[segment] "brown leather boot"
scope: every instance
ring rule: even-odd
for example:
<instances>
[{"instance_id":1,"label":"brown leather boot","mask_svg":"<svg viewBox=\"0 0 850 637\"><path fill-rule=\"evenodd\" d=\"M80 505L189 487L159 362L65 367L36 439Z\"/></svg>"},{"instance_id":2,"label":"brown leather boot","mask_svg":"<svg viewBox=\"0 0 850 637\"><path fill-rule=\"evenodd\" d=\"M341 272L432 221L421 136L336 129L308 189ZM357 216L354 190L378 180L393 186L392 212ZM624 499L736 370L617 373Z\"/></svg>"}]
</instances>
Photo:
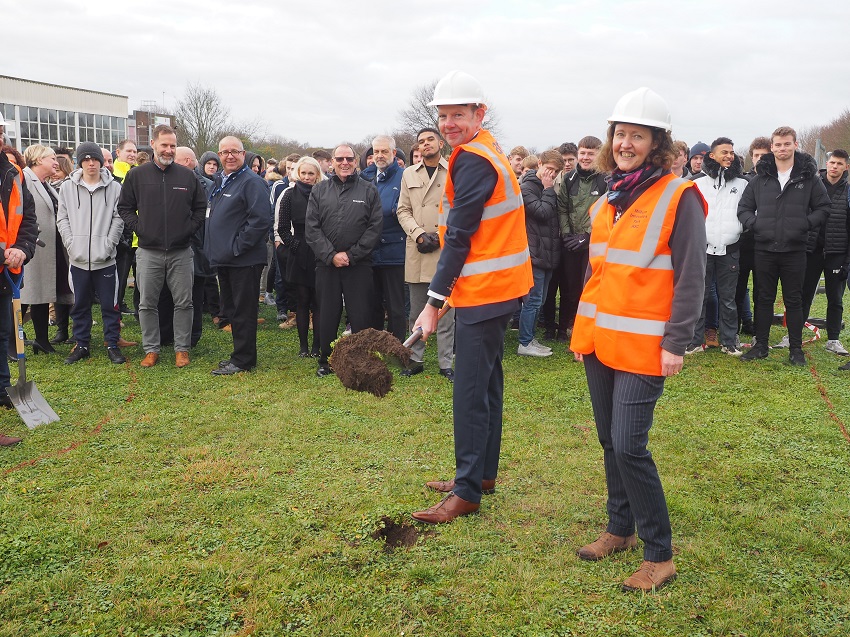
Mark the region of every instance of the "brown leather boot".
<instances>
[{"instance_id":1,"label":"brown leather boot","mask_svg":"<svg viewBox=\"0 0 850 637\"><path fill-rule=\"evenodd\" d=\"M189 354L185 351L178 351L175 355L175 363L177 368L182 368L188 366L190 363Z\"/></svg>"},{"instance_id":2,"label":"brown leather boot","mask_svg":"<svg viewBox=\"0 0 850 637\"><path fill-rule=\"evenodd\" d=\"M455 486L455 480L453 479L448 481L432 481L426 482L426 487L438 492L448 493L453 491ZM495 479L490 480L484 479L482 482L482 494L490 495L495 493Z\"/></svg>"},{"instance_id":3,"label":"brown leather boot","mask_svg":"<svg viewBox=\"0 0 850 637\"><path fill-rule=\"evenodd\" d=\"M643 561L639 569L623 582L622 587L622 591L633 591L638 590L649 593L659 589L676 579L677 575L672 559L662 562Z\"/></svg>"},{"instance_id":4,"label":"brown leather boot","mask_svg":"<svg viewBox=\"0 0 850 637\"><path fill-rule=\"evenodd\" d=\"M145 356L140 363L140 366L147 368L152 367L157 364L159 358L159 354L155 352L148 352Z\"/></svg>"},{"instance_id":5,"label":"brown leather boot","mask_svg":"<svg viewBox=\"0 0 850 637\"><path fill-rule=\"evenodd\" d=\"M415 512L411 514L415 520L432 524L438 524L451 522L458 517L467 515L477 512L481 506L477 503L473 503L465 500L453 493L450 493L441 500L438 504L423 511Z\"/></svg>"},{"instance_id":6,"label":"brown leather boot","mask_svg":"<svg viewBox=\"0 0 850 637\"><path fill-rule=\"evenodd\" d=\"M627 537L617 536L605 531L595 541L578 549L577 554L581 559L589 561L597 561L605 558L615 553L634 549L637 545L636 536L633 534Z\"/></svg>"}]
</instances>

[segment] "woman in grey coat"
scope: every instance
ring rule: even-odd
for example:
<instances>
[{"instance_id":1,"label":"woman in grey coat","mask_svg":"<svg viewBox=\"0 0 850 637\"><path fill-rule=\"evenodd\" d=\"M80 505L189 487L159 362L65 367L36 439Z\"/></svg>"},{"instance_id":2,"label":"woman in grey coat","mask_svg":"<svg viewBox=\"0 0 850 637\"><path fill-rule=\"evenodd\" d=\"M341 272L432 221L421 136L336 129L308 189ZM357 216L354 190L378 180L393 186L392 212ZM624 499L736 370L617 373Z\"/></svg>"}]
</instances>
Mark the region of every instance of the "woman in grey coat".
<instances>
[{"instance_id":1,"label":"woman in grey coat","mask_svg":"<svg viewBox=\"0 0 850 637\"><path fill-rule=\"evenodd\" d=\"M54 151L42 145L32 145L25 150L24 155L27 167L23 171L27 186L34 199L39 230L39 238L44 245L38 247L33 258L25 268L24 286L21 291L21 300L24 313L28 305L35 333L33 353L51 353L55 351L48 338L49 304L55 302L60 334L64 331L63 341L68 338L68 314L73 298L68 279L68 263L62 243L57 240L56 214L58 207L58 194L49 183L59 166Z\"/></svg>"}]
</instances>

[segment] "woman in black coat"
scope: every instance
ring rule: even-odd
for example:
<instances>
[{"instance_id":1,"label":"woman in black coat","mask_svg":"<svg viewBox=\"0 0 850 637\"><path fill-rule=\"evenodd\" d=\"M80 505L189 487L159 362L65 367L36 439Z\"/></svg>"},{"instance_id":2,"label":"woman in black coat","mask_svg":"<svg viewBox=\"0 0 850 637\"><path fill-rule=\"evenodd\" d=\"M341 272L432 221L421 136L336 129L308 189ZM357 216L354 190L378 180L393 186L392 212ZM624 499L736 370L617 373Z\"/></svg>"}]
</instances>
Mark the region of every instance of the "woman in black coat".
<instances>
[{"instance_id":1,"label":"woman in black coat","mask_svg":"<svg viewBox=\"0 0 850 637\"><path fill-rule=\"evenodd\" d=\"M316 293L315 275L316 261L315 256L305 239L305 224L307 205L313 185L326 178L317 161L311 157L302 157L293 169L295 179L294 184L284 191L279 200L278 233L282 241L277 251L286 251L280 254L279 262L283 262L283 255L286 255L286 270L284 274L286 280L295 285L297 298L296 315L296 323L300 344L299 357L317 357L319 353L318 330L314 328L313 335L312 348L308 351L308 335L311 310L314 324L318 326L319 310Z\"/></svg>"}]
</instances>

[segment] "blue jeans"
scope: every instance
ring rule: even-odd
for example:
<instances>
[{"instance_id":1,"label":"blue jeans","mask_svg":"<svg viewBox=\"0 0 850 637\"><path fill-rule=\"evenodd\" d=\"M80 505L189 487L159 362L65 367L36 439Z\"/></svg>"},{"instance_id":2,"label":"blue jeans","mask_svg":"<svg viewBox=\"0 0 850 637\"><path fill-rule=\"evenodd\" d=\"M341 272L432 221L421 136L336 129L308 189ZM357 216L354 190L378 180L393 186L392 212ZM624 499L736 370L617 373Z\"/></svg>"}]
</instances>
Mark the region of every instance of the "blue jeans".
<instances>
[{"instance_id":1,"label":"blue jeans","mask_svg":"<svg viewBox=\"0 0 850 637\"><path fill-rule=\"evenodd\" d=\"M524 346L528 345L534 337L535 329L537 322L537 318L552 275L552 270L532 266L534 284L526 300L523 304L520 315L519 324L519 343Z\"/></svg>"}]
</instances>

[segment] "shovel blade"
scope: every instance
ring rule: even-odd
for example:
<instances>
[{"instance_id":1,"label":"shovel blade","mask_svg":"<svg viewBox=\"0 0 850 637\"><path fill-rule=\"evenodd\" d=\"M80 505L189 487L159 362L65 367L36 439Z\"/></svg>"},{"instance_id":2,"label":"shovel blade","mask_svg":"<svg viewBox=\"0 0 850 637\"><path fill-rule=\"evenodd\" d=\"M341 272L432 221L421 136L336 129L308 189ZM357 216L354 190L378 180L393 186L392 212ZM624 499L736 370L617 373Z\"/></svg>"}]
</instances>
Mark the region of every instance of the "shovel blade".
<instances>
[{"instance_id":1,"label":"shovel blade","mask_svg":"<svg viewBox=\"0 0 850 637\"><path fill-rule=\"evenodd\" d=\"M16 384L6 388L8 396L26 425L31 430L40 425L61 420L32 381L19 382Z\"/></svg>"}]
</instances>

